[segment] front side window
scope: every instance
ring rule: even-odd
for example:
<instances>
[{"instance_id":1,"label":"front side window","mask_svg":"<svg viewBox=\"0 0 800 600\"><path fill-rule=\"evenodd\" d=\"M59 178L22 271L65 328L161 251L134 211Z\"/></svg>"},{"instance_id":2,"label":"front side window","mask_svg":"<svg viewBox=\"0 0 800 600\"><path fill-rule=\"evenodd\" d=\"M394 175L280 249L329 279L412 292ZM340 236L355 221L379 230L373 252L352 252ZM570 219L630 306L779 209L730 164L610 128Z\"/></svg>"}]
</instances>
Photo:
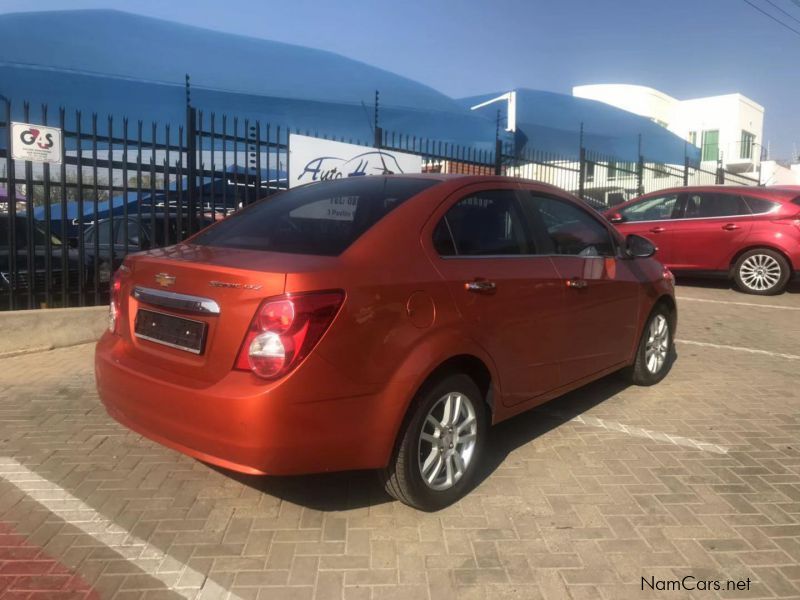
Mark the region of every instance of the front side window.
<instances>
[{"instance_id":1,"label":"front side window","mask_svg":"<svg viewBox=\"0 0 800 600\"><path fill-rule=\"evenodd\" d=\"M542 248L542 253L591 257L598 256L614 256L615 248L610 232L603 224L588 211L566 200L540 196L532 192L526 205L533 228L544 241L548 248Z\"/></svg>"},{"instance_id":2,"label":"front side window","mask_svg":"<svg viewBox=\"0 0 800 600\"><path fill-rule=\"evenodd\" d=\"M452 206L438 224L433 233L434 247L441 256L500 256L533 254L534 250L529 242L523 223L519 203L514 190L490 190L473 194L460 200Z\"/></svg>"},{"instance_id":3,"label":"front side window","mask_svg":"<svg viewBox=\"0 0 800 600\"><path fill-rule=\"evenodd\" d=\"M120 221L116 226L115 245L134 246L139 246L139 240L140 228L136 219L127 219L127 240L125 239L126 233L125 221ZM146 241L147 237L145 234L144 238ZM143 234L143 229L141 231Z\"/></svg>"},{"instance_id":4,"label":"front side window","mask_svg":"<svg viewBox=\"0 0 800 600\"><path fill-rule=\"evenodd\" d=\"M717 193L691 193L687 195L683 212L683 218L708 218L746 215L751 213L741 196Z\"/></svg>"},{"instance_id":5,"label":"front side window","mask_svg":"<svg viewBox=\"0 0 800 600\"><path fill-rule=\"evenodd\" d=\"M98 238L97 243L100 245L108 245L111 241L111 221L107 220L103 220L98 222L92 227L86 231L84 238L84 244L94 244L96 236Z\"/></svg>"},{"instance_id":6,"label":"front side window","mask_svg":"<svg viewBox=\"0 0 800 600\"><path fill-rule=\"evenodd\" d=\"M670 194L668 195L648 198L630 205L620 210L620 214L625 222L652 221L673 219L678 198L678 194Z\"/></svg>"},{"instance_id":7,"label":"front side window","mask_svg":"<svg viewBox=\"0 0 800 600\"><path fill-rule=\"evenodd\" d=\"M237 213L198 235L192 242L203 245L299 254L335 256L345 251L352 243L391 211L413 196L438 183L437 180L365 176L348 178L303 186L267 198Z\"/></svg>"}]
</instances>

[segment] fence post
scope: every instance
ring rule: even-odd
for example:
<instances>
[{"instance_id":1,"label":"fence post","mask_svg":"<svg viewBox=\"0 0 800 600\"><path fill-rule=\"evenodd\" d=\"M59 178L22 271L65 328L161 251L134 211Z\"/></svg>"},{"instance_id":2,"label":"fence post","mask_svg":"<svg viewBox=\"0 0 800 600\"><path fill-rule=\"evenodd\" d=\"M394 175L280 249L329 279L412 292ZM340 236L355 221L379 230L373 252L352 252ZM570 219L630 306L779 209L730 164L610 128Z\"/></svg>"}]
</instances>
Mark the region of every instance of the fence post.
<instances>
[{"instance_id":1,"label":"fence post","mask_svg":"<svg viewBox=\"0 0 800 600\"><path fill-rule=\"evenodd\" d=\"M683 185L684 187L689 185L689 160L688 156L685 156L684 161Z\"/></svg>"},{"instance_id":2,"label":"fence post","mask_svg":"<svg viewBox=\"0 0 800 600\"><path fill-rule=\"evenodd\" d=\"M636 171L637 190L637 194L640 195L644 193L643 177L644 175L644 157L640 154L637 162Z\"/></svg>"},{"instance_id":3,"label":"fence post","mask_svg":"<svg viewBox=\"0 0 800 600\"><path fill-rule=\"evenodd\" d=\"M186 78L186 162L187 182L186 197L188 209L188 235L194 234L196 223L196 184L197 144L197 128L196 109L191 105L190 90L190 78L187 73Z\"/></svg>"},{"instance_id":4,"label":"fence post","mask_svg":"<svg viewBox=\"0 0 800 600\"><path fill-rule=\"evenodd\" d=\"M584 197L585 184L586 170L586 149L581 145L579 152L579 176L578 195L580 199Z\"/></svg>"},{"instance_id":5,"label":"fence post","mask_svg":"<svg viewBox=\"0 0 800 600\"><path fill-rule=\"evenodd\" d=\"M11 100L4 95L0 94L0 98L5 106L5 125L7 137L5 141L6 145L6 153L5 157L6 173L7 213L9 215L8 226L8 249L9 255L8 268L9 274L13 281L17 280L16 229L15 225L16 221L16 180L15 163L13 159L11 150L13 145L11 124L12 116ZM14 288L9 290L8 299L9 303L8 308L12 311L16 306Z\"/></svg>"}]
</instances>

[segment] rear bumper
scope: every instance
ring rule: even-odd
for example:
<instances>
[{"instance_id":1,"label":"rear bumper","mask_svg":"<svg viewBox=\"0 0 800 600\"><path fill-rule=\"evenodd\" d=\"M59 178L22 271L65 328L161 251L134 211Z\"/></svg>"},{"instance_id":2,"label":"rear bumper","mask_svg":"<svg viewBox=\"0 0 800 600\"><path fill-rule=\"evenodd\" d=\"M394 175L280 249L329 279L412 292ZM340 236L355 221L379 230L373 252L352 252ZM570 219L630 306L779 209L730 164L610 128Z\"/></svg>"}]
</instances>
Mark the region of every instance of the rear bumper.
<instances>
[{"instance_id":1,"label":"rear bumper","mask_svg":"<svg viewBox=\"0 0 800 600\"><path fill-rule=\"evenodd\" d=\"M95 371L99 395L109 414L125 426L159 443L205 462L242 473L282 475L384 467L388 460L397 423L387 423L381 411L382 404L376 394L347 395L335 398L300 398L297 391L304 386L284 381L274 384L265 384L250 373L234 371L215 384L204 386L189 385L166 378L151 365L140 363L127 356L123 340L115 335L105 334L98 343L95 356ZM305 371L310 381L320 381L327 366L318 364ZM334 375L328 390L340 390Z\"/></svg>"}]
</instances>

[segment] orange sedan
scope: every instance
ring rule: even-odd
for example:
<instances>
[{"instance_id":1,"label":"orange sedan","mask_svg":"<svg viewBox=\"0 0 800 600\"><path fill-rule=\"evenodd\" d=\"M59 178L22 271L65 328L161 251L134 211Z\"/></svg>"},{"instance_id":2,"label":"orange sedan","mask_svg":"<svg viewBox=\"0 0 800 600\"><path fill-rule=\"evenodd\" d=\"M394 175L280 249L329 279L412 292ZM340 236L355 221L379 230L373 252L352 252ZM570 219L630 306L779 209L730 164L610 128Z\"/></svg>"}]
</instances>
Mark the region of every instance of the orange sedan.
<instances>
[{"instance_id":1,"label":"orange sedan","mask_svg":"<svg viewBox=\"0 0 800 600\"><path fill-rule=\"evenodd\" d=\"M636 235L625 239L598 215L558 188L526 181L488 176L409 175L354 177L303 186L260 201L178 245L128 256L113 281L108 330L96 347L96 377L100 395L111 416L144 435L198 459L237 471L255 474L292 474L354 469L381 469L388 493L411 505L431 511L454 502L471 488L486 440L487 427L622 368L634 383L648 385L661 381L671 366L676 319L672 274L653 258L654 246Z\"/></svg>"}]
</instances>

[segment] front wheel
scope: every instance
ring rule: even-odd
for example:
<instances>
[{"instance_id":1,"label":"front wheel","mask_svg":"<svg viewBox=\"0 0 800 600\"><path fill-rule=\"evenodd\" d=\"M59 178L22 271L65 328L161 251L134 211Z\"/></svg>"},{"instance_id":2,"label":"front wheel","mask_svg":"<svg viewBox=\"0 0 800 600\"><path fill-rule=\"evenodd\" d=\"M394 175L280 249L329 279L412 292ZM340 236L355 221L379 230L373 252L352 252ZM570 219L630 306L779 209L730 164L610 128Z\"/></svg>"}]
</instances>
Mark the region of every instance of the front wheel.
<instances>
[{"instance_id":1,"label":"front wheel","mask_svg":"<svg viewBox=\"0 0 800 600\"><path fill-rule=\"evenodd\" d=\"M647 386L656 384L664 378L671 368L674 356L674 326L675 320L672 313L665 304L660 304L652 312L644 328L636 354L634 364L625 370L625 374L630 381L636 385Z\"/></svg>"},{"instance_id":2,"label":"front wheel","mask_svg":"<svg viewBox=\"0 0 800 600\"><path fill-rule=\"evenodd\" d=\"M781 254L769 249L755 249L744 253L737 261L734 267L734 279L737 286L742 292L758 295L771 295L780 293L786 286L791 274L790 266L787 261Z\"/></svg>"},{"instance_id":3,"label":"front wheel","mask_svg":"<svg viewBox=\"0 0 800 600\"><path fill-rule=\"evenodd\" d=\"M456 501L470 490L475 478L486 435L487 419L483 395L473 380L465 374L455 373L443 377L423 387L412 405L410 415L401 433L393 459L381 475L387 492L398 500L418 509L429 511L438 510Z\"/></svg>"}]
</instances>

